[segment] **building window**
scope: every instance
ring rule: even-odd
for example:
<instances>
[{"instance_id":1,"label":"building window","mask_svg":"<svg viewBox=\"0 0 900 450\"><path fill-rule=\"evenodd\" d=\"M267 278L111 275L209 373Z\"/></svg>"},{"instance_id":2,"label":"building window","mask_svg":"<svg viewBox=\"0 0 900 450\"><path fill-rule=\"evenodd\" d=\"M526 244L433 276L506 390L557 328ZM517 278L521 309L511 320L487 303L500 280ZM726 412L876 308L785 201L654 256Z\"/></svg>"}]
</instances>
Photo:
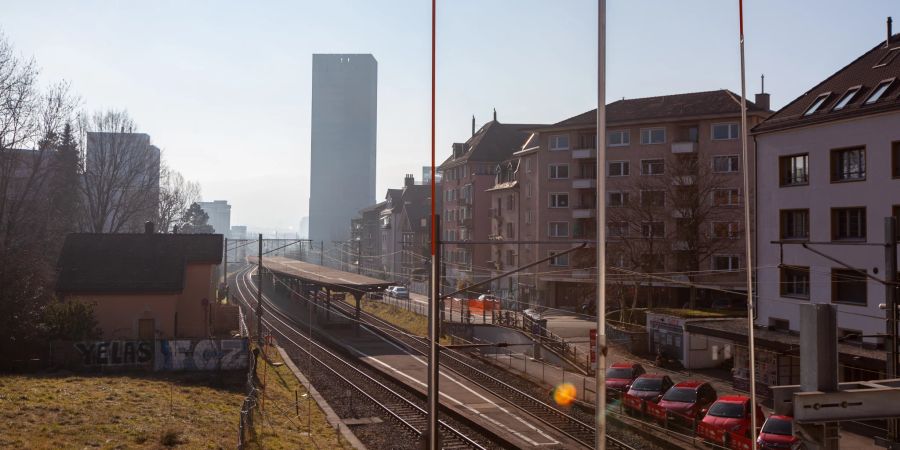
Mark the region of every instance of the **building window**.
<instances>
[{"instance_id":1,"label":"building window","mask_svg":"<svg viewBox=\"0 0 900 450\"><path fill-rule=\"evenodd\" d=\"M867 305L867 280L864 270L858 270L839 268L832 268L831 276L832 298L832 303L845 303L859 305Z\"/></svg>"},{"instance_id":2,"label":"building window","mask_svg":"<svg viewBox=\"0 0 900 450\"><path fill-rule=\"evenodd\" d=\"M529 198L529 200L532 196L532 186L531 182L526 182L525 184L525 188L526 198Z\"/></svg>"},{"instance_id":3,"label":"building window","mask_svg":"<svg viewBox=\"0 0 900 450\"><path fill-rule=\"evenodd\" d=\"M613 147L626 146L630 145L630 134L629 130L617 130L608 132L608 146Z\"/></svg>"},{"instance_id":4,"label":"building window","mask_svg":"<svg viewBox=\"0 0 900 450\"><path fill-rule=\"evenodd\" d=\"M565 266L569 266L569 254L565 254L559 255L560 252L555 252L551 251L548 255L552 257L549 261L549 265L557 267Z\"/></svg>"},{"instance_id":5,"label":"building window","mask_svg":"<svg viewBox=\"0 0 900 450\"><path fill-rule=\"evenodd\" d=\"M596 139L597 138L596 134L581 134L579 137L579 149L596 149Z\"/></svg>"},{"instance_id":6,"label":"building window","mask_svg":"<svg viewBox=\"0 0 900 450\"><path fill-rule=\"evenodd\" d=\"M883 97L884 93L887 91L894 81L894 77L890 79L884 80L879 83L865 102L865 106L876 102Z\"/></svg>"},{"instance_id":7,"label":"building window","mask_svg":"<svg viewBox=\"0 0 900 450\"><path fill-rule=\"evenodd\" d=\"M740 205L740 196L739 189L713 189L713 204L717 206L735 206Z\"/></svg>"},{"instance_id":8,"label":"building window","mask_svg":"<svg viewBox=\"0 0 900 450\"><path fill-rule=\"evenodd\" d=\"M515 233L514 224L510 222L509 221L506 225L506 238L511 239L515 239Z\"/></svg>"},{"instance_id":9,"label":"building window","mask_svg":"<svg viewBox=\"0 0 900 450\"><path fill-rule=\"evenodd\" d=\"M508 195L507 198L507 210L509 210L511 211L515 209L515 205L513 196L512 195Z\"/></svg>"},{"instance_id":10,"label":"building window","mask_svg":"<svg viewBox=\"0 0 900 450\"><path fill-rule=\"evenodd\" d=\"M507 254L506 257L507 261L507 265L511 266L515 266L516 264L516 256L514 251L512 250L507 250Z\"/></svg>"},{"instance_id":11,"label":"building window","mask_svg":"<svg viewBox=\"0 0 900 450\"><path fill-rule=\"evenodd\" d=\"M629 176L629 161L612 161L608 163L608 176L610 177Z\"/></svg>"},{"instance_id":12,"label":"building window","mask_svg":"<svg viewBox=\"0 0 900 450\"><path fill-rule=\"evenodd\" d=\"M736 255L714 255L713 258L713 270L720 271L736 271L740 269L740 257Z\"/></svg>"},{"instance_id":13,"label":"building window","mask_svg":"<svg viewBox=\"0 0 900 450\"><path fill-rule=\"evenodd\" d=\"M892 208L892 215L896 218L897 226L897 236L899 241L900 239L900 205L894 205ZM898 277L898 280L900 280L900 277Z\"/></svg>"},{"instance_id":14,"label":"building window","mask_svg":"<svg viewBox=\"0 0 900 450\"><path fill-rule=\"evenodd\" d=\"M662 144L666 142L666 128L647 128L640 130L641 136L641 144L647 145L650 144Z\"/></svg>"},{"instance_id":15,"label":"building window","mask_svg":"<svg viewBox=\"0 0 900 450\"><path fill-rule=\"evenodd\" d=\"M614 238L615 237L626 237L628 233L628 222L616 221L618 222L608 222L608 237Z\"/></svg>"},{"instance_id":16,"label":"building window","mask_svg":"<svg viewBox=\"0 0 900 450\"><path fill-rule=\"evenodd\" d=\"M834 208L831 210L832 222L832 240L866 240L866 208Z\"/></svg>"},{"instance_id":17,"label":"building window","mask_svg":"<svg viewBox=\"0 0 900 450\"><path fill-rule=\"evenodd\" d=\"M640 268L645 271L650 272L660 272L665 270L665 255L661 254L653 254L649 253L640 255Z\"/></svg>"},{"instance_id":18,"label":"building window","mask_svg":"<svg viewBox=\"0 0 900 450\"><path fill-rule=\"evenodd\" d=\"M531 163L531 158L527 157L525 159L525 165L526 173L530 173L532 172Z\"/></svg>"},{"instance_id":19,"label":"building window","mask_svg":"<svg viewBox=\"0 0 900 450\"><path fill-rule=\"evenodd\" d=\"M660 175L664 174L665 168L665 163L663 159L652 159L648 160L641 160L641 175Z\"/></svg>"},{"instance_id":20,"label":"building window","mask_svg":"<svg viewBox=\"0 0 900 450\"><path fill-rule=\"evenodd\" d=\"M831 164L832 182L851 181L864 180L866 173L865 148L858 148L832 150L831 155Z\"/></svg>"},{"instance_id":21,"label":"building window","mask_svg":"<svg viewBox=\"0 0 900 450\"><path fill-rule=\"evenodd\" d=\"M828 92L819 95L804 113L804 117L812 114L819 110L828 98L832 92Z\"/></svg>"},{"instance_id":22,"label":"building window","mask_svg":"<svg viewBox=\"0 0 900 450\"><path fill-rule=\"evenodd\" d=\"M719 173L724 173L739 172L739 159L738 155L724 155L722 156L715 156L713 159L713 171Z\"/></svg>"},{"instance_id":23,"label":"building window","mask_svg":"<svg viewBox=\"0 0 900 450\"><path fill-rule=\"evenodd\" d=\"M782 296L809 299L810 295L810 271L809 267L791 266L782 266L780 273L780 291Z\"/></svg>"},{"instance_id":24,"label":"building window","mask_svg":"<svg viewBox=\"0 0 900 450\"><path fill-rule=\"evenodd\" d=\"M549 222L549 231L548 233L550 237L569 237L569 222Z\"/></svg>"},{"instance_id":25,"label":"building window","mask_svg":"<svg viewBox=\"0 0 900 450\"><path fill-rule=\"evenodd\" d=\"M861 86L855 86L847 90L835 105L832 109L835 111L838 111L845 108L855 97L855 96L860 90Z\"/></svg>"},{"instance_id":26,"label":"building window","mask_svg":"<svg viewBox=\"0 0 900 450\"><path fill-rule=\"evenodd\" d=\"M712 222L713 236L719 239L738 239L740 230L738 222Z\"/></svg>"},{"instance_id":27,"label":"building window","mask_svg":"<svg viewBox=\"0 0 900 450\"><path fill-rule=\"evenodd\" d=\"M665 223L660 221L650 221L646 222L642 222L641 227L641 233L642 237L647 238L663 238L665 235Z\"/></svg>"},{"instance_id":28,"label":"building window","mask_svg":"<svg viewBox=\"0 0 900 450\"><path fill-rule=\"evenodd\" d=\"M641 206L646 207L665 207L665 191L661 190L641 190Z\"/></svg>"},{"instance_id":29,"label":"building window","mask_svg":"<svg viewBox=\"0 0 900 450\"><path fill-rule=\"evenodd\" d=\"M783 156L779 158L780 186L804 185L808 184L808 154L799 154L793 155Z\"/></svg>"},{"instance_id":30,"label":"building window","mask_svg":"<svg viewBox=\"0 0 900 450\"><path fill-rule=\"evenodd\" d=\"M892 165L892 178L900 178L900 141L892 143L891 155Z\"/></svg>"},{"instance_id":31,"label":"building window","mask_svg":"<svg viewBox=\"0 0 900 450\"><path fill-rule=\"evenodd\" d=\"M627 205L628 201L628 192L618 192L614 191L609 193L608 207L622 207Z\"/></svg>"},{"instance_id":32,"label":"building window","mask_svg":"<svg viewBox=\"0 0 900 450\"><path fill-rule=\"evenodd\" d=\"M550 208L569 208L569 193L550 193Z\"/></svg>"},{"instance_id":33,"label":"building window","mask_svg":"<svg viewBox=\"0 0 900 450\"><path fill-rule=\"evenodd\" d=\"M549 167L549 179L565 179L569 178L569 168L568 164L550 164Z\"/></svg>"},{"instance_id":34,"label":"building window","mask_svg":"<svg viewBox=\"0 0 900 450\"><path fill-rule=\"evenodd\" d=\"M721 123L712 125L712 140L733 140L739 138L740 126L736 123Z\"/></svg>"},{"instance_id":35,"label":"building window","mask_svg":"<svg viewBox=\"0 0 900 450\"><path fill-rule=\"evenodd\" d=\"M531 224L533 220L533 211L531 210L527 210L525 216L525 223L527 224Z\"/></svg>"},{"instance_id":36,"label":"building window","mask_svg":"<svg viewBox=\"0 0 900 450\"><path fill-rule=\"evenodd\" d=\"M569 135L551 135L549 138L549 147L550 151L565 150L569 149Z\"/></svg>"},{"instance_id":37,"label":"building window","mask_svg":"<svg viewBox=\"0 0 900 450\"><path fill-rule=\"evenodd\" d=\"M782 240L805 240L809 238L809 209L793 209L791 210L780 210L780 235Z\"/></svg>"}]
</instances>

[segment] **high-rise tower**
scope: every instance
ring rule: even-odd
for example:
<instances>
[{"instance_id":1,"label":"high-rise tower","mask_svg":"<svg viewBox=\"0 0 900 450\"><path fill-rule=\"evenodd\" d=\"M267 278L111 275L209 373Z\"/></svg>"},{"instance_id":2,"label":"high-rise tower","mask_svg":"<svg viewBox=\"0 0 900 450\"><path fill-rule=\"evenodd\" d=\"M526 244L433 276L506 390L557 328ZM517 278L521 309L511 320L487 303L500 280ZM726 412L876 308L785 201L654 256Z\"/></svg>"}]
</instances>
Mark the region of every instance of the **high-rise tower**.
<instances>
[{"instance_id":1,"label":"high-rise tower","mask_svg":"<svg viewBox=\"0 0 900 450\"><path fill-rule=\"evenodd\" d=\"M360 209L370 205L375 199L377 97L377 62L371 54L314 54L312 81L311 160L309 218L309 239L326 241L349 239L350 222Z\"/></svg>"}]
</instances>

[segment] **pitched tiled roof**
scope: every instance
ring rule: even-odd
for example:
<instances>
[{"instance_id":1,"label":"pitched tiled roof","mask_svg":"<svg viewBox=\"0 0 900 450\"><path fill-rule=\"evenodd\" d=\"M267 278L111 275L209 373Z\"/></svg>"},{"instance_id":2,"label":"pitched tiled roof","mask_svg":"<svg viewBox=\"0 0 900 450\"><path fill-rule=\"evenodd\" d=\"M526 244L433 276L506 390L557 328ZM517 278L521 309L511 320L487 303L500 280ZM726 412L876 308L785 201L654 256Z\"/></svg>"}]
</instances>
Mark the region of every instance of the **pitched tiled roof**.
<instances>
[{"instance_id":1,"label":"pitched tiled roof","mask_svg":"<svg viewBox=\"0 0 900 450\"><path fill-rule=\"evenodd\" d=\"M891 39L891 45L886 48L883 40L876 46L805 93L782 108L753 129L753 133L759 133L838 120L881 112L900 109L900 61L900 34L895 34ZM865 102L881 82L893 78L893 82L877 102L867 105ZM845 107L835 112L834 108L848 90L859 86L858 91ZM827 98L812 114L804 115L819 96L828 93Z\"/></svg>"},{"instance_id":2,"label":"pitched tiled roof","mask_svg":"<svg viewBox=\"0 0 900 450\"><path fill-rule=\"evenodd\" d=\"M515 151L519 150L530 134L530 130L543 126L534 124L505 124L495 121L491 121L487 123L466 142L468 149L465 154L457 158L450 157L441 164L442 168L452 163L467 161L500 161L510 158Z\"/></svg>"},{"instance_id":3,"label":"pitched tiled roof","mask_svg":"<svg viewBox=\"0 0 900 450\"><path fill-rule=\"evenodd\" d=\"M678 117L715 116L715 115L740 114L740 96L728 90L721 89L713 91L679 94L644 98L618 100L607 105L606 110L608 124L654 121ZM595 109L558 122L547 129L589 126L596 124L597 112ZM748 112L767 113L768 111L747 100L747 106Z\"/></svg>"},{"instance_id":4,"label":"pitched tiled roof","mask_svg":"<svg viewBox=\"0 0 900 450\"><path fill-rule=\"evenodd\" d=\"M78 233L67 235L58 264L59 274L56 291L66 293L177 293L183 290L185 267L186 263L199 263L220 264L223 254L223 236L219 234L103 234Z\"/></svg>"}]
</instances>

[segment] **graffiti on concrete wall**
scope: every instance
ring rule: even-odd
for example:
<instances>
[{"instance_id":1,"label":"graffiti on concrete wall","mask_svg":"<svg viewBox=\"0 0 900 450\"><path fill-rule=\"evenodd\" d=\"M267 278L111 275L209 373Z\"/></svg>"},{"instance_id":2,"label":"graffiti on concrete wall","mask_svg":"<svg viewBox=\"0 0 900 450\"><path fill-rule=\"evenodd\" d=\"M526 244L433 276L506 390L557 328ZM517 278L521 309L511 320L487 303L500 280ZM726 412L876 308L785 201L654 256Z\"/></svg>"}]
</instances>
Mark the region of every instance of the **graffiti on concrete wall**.
<instances>
[{"instance_id":1,"label":"graffiti on concrete wall","mask_svg":"<svg viewBox=\"0 0 900 450\"><path fill-rule=\"evenodd\" d=\"M174 339L170 340L157 340L154 362L154 370L160 371L181 370L231 370L247 368L249 351L247 339L225 339L183 340Z\"/></svg>"},{"instance_id":2,"label":"graffiti on concrete wall","mask_svg":"<svg viewBox=\"0 0 900 450\"><path fill-rule=\"evenodd\" d=\"M82 364L86 366L114 366L145 365L153 361L153 341L115 341L83 341L74 343L75 348L82 355Z\"/></svg>"}]
</instances>

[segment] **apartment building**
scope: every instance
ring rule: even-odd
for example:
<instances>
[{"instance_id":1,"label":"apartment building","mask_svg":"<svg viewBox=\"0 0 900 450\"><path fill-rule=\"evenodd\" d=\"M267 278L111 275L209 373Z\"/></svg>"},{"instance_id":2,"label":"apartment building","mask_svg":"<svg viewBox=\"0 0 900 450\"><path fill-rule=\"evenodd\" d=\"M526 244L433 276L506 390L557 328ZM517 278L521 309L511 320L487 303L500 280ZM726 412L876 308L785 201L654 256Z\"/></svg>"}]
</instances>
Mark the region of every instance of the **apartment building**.
<instances>
[{"instance_id":1,"label":"apartment building","mask_svg":"<svg viewBox=\"0 0 900 450\"><path fill-rule=\"evenodd\" d=\"M888 38L791 102L752 130L758 151L757 205L758 253L758 324L777 330L799 331L799 305L810 303L830 303L836 306L839 333L846 341L880 346L881 338L860 336L885 333L885 311L878 306L885 301L885 286L874 279L884 279L885 217L900 215L900 80L900 34Z\"/></svg>"},{"instance_id":2,"label":"apartment building","mask_svg":"<svg viewBox=\"0 0 900 450\"><path fill-rule=\"evenodd\" d=\"M368 276L378 278L382 276L381 269L381 212L386 208L386 200L358 211L360 216L351 220L351 240L356 241L356 247L359 254L358 261L362 273Z\"/></svg>"},{"instance_id":3,"label":"apartment building","mask_svg":"<svg viewBox=\"0 0 900 450\"><path fill-rule=\"evenodd\" d=\"M488 262L492 269L491 276L496 277L518 266L518 256L522 248L518 234L520 224L522 220L520 203L520 188L517 178L520 159L514 158L501 162L496 166L494 184L487 191L490 196L490 203L491 233L488 238L492 242L491 249L491 258ZM508 303L508 307L514 307L519 298L519 288L520 272L496 281L491 286L491 291Z\"/></svg>"},{"instance_id":4,"label":"apartment building","mask_svg":"<svg viewBox=\"0 0 900 450\"><path fill-rule=\"evenodd\" d=\"M496 111L493 119L476 131L473 117L472 136L464 143L453 143L452 153L438 168L441 177L442 211L442 239L452 242L442 246L443 260L446 264L445 285L452 289L487 279L492 272L492 247L486 243L492 233L492 220L488 212L491 208L491 194L486 191L495 185L495 168L499 162L510 159L515 151L520 149L529 136L529 130L540 126L528 124L504 124L496 121ZM459 241L475 241L472 243L464 243Z\"/></svg>"},{"instance_id":5,"label":"apartment building","mask_svg":"<svg viewBox=\"0 0 900 450\"><path fill-rule=\"evenodd\" d=\"M358 222L361 236L365 234L366 216L377 212L380 226L380 253L369 258L380 262L380 267L372 276L402 284L423 293L427 290L422 275L430 254L431 230L430 208L431 204L431 185L416 184L414 176L408 173L404 180L403 189L388 189L384 202L361 211L362 221ZM375 243L360 241L360 248L376 248ZM436 205L440 207L440 199Z\"/></svg>"},{"instance_id":6,"label":"apartment building","mask_svg":"<svg viewBox=\"0 0 900 450\"><path fill-rule=\"evenodd\" d=\"M744 250L741 206L746 196L742 191L740 96L726 90L711 91L616 101L607 106L607 223L610 296L631 301L636 290L641 302L656 305L708 304L717 296L743 289ZM571 253L563 254L581 242L596 240L596 157L596 109L545 127L533 128L534 134L515 156L519 158L518 182L523 219L519 235L524 239L551 241L524 248L518 261L522 264L560 254L529 273L535 303L553 307L577 307L592 297L595 287L593 272L596 258L594 245ZM748 124L752 127L769 115L767 94L758 94L757 103L748 102ZM702 285L704 289L684 288L686 282ZM651 272L651 277L637 275Z\"/></svg>"}]
</instances>

